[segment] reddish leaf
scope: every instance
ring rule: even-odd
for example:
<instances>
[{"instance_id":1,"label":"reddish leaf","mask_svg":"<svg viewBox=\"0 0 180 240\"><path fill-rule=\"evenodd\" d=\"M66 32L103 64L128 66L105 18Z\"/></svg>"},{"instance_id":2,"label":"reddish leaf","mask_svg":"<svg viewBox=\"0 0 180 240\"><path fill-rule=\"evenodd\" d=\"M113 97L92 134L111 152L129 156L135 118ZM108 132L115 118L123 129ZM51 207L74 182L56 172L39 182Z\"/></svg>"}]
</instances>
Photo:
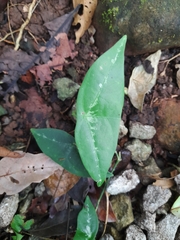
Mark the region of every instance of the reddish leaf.
<instances>
[{"instance_id":1,"label":"reddish leaf","mask_svg":"<svg viewBox=\"0 0 180 240\"><path fill-rule=\"evenodd\" d=\"M64 194L70 190L78 181L80 177L77 176L72 174L65 170L62 171L58 169L55 173L48 178L44 180L44 183L47 188L49 188L53 197L58 197Z\"/></svg>"},{"instance_id":2,"label":"reddish leaf","mask_svg":"<svg viewBox=\"0 0 180 240\"><path fill-rule=\"evenodd\" d=\"M106 197L104 193L103 196L98 207L97 214L100 221L104 221L105 223L106 219ZM94 206L96 207L98 200L99 199L103 188L99 188L95 187L96 190L93 192L89 193L89 196ZM116 218L114 213L112 209L111 203L109 201L109 212L107 222L115 222L116 220Z\"/></svg>"},{"instance_id":3,"label":"reddish leaf","mask_svg":"<svg viewBox=\"0 0 180 240\"><path fill-rule=\"evenodd\" d=\"M4 147L0 147L0 157L6 157L17 158L21 158L23 155L17 152L10 151L10 150Z\"/></svg>"}]
</instances>

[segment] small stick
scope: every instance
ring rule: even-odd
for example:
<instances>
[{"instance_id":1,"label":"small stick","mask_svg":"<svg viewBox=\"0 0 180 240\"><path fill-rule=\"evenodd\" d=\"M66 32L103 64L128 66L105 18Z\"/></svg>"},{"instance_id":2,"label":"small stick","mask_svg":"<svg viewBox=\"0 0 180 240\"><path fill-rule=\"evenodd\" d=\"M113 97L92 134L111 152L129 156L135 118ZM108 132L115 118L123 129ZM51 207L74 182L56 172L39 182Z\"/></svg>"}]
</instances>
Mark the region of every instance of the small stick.
<instances>
[{"instance_id":1,"label":"small stick","mask_svg":"<svg viewBox=\"0 0 180 240\"><path fill-rule=\"evenodd\" d=\"M20 43L22 36L23 32L25 28L28 24L32 16L33 12L34 11L36 6L37 6L36 1L38 0L33 0L29 8L28 15L26 21L21 25L20 30L18 36L16 40L16 42L14 50L17 51L20 45ZM39 0L38 3L40 2Z\"/></svg>"}]
</instances>

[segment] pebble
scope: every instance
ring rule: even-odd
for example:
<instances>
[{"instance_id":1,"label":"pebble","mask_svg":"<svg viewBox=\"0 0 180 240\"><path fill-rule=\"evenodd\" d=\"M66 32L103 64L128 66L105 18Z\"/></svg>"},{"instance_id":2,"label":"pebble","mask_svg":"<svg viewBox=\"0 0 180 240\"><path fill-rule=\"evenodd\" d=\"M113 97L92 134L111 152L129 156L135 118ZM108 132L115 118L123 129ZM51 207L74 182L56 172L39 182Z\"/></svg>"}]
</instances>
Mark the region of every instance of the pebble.
<instances>
[{"instance_id":1,"label":"pebble","mask_svg":"<svg viewBox=\"0 0 180 240\"><path fill-rule=\"evenodd\" d=\"M112 209L116 217L116 222L112 223L112 226L118 231L120 231L132 223L133 223L134 219L134 218L131 201L130 197L126 194L117 194L119 195L112 196L111 199L111 203ZM113 236L116 240L117 238Z\"/></svg>"},{"instance_id":2,"label":"pebble","mask_svg":"<svg viewBox=\"0 0 180 240\"><path fill-rule=\"evenodd\" d=\"M114 238L109 234L105 234L104 236L99 239L101 240L114 240Z\"/></svg>"},{"instance_id":3,"label":"pebble","mask_svg":"<svg viewBox=\"0 0 180 240\"><path fill-rule=\"evenodd\" d=\"M53 85L53 86L57 91L58 98L63 101L67 99L73 98L74 96L77 92L80 86L81 85L79 85L70 79L68 78L63 77L65 78L59 78L54 80Z\"/></svg>"},{"instance_id":4,"label":"pebble","mask_svg":"<svg viewBox=\"0 0 180 240\"><path fill-rule=\"evenodd\" d=\"M143 166L143 161L146 161L149 157L152 151L151 145L149 144L144 143L138 139L134 139L132 142L128 142L125 144L125 148L129 150L130 152L131 150L132 160L134 161L138 164Z\"/></svg>"},{"instance_id":5,"label":"pebble","mask_svg":"<svg viewBox=\"0 0 180 240\"><path fill-rule=\"evenodd\" d=\"M136 170L131 169L129 170L125 170L122 174L121 176L116 176L111 179L107 187L106 191L111 195L116 195L120 193L126 193L130 191L136 187L140 181L138 176L135 171Z\"/></svg>"},{"instance_id":6,"label":"pebble","mask_svg":"<svg viewBox=\"0 0 180 240\"><path fill-rule=\"evenodd\" d=\"M156 133L156 129L152 126L148 125L144 125L139 122L134 122L130 121L129 126L129 137L132 138L143 139L141 140L146 139L152 139Z\"/></svg>"},{"instance_id":7,"label":"pebble","mask_svg":"<svg viewBox=\"0 0 180 240\"><path fill-rule=\"evenodd\" d=\"M135 170L136 170L142 184L144 185L148 185L153 183L154 181L151 176L152 175L156 174L161 173L161 170L156 163L155 159L154 158L150 156L146 162L142 162L144 163L144 166L135 165L137 166L135 166Z\"/></svg>"},{"instance_id":8,"label":"pebble","mask_svg":"<svg viewBox=\"0 0 180 240\"><path fill-rule=\"evenodd\" d=\"M19 196L18 194L14 194L16 195L8 196L4 197L0 204L0 229L8 226L12 220L17 210L19 201Z\"/></svg>"},{"instance_id":9,"label":"pebble","mask_svg":"<svg viewBox=\"0 0 180 240\"><path fill-rule=\"evenodd\" d=\"M171 196L172 195L170 190L168 189L162 189L161 187L157 186L149 185L147 188L146 192L143 196L143 210L148 212L153 213L160 207L168 201Z\"/></svg>"},{"instance_id":10,"label":"pebble","mask_svg":"<svg viewBox=\"0 0 180 240\"><path fill-rule=\"evenodd\" d=\"M176 175L174 179L177 185L177 190L180 195L180 174L177 175L177 177Z\"/></svg>"},{"instance_id":11,"label":"pebble","mask_svg":"<svg viewBox=\"0 0 180 240\"><path fill-rule=\"evenodd\" d=\"M126 230L126 240L146 240L146 237L142 230L137 226L134 224L132 225L130 225Z\"/></svg>"},{"instance_id":12,"label":"pebble","mask_svg":"<svg viewBox=\"0 0 180 240\"><path fill-rule=\"evenodd\" d=\"M120 128L119 137L118 138L120 139L124 137L126 134L127 136L128 131L129 130L125 127L124 122L122 119L120 122Z\"/></svg>"},{"instance_id":13,"label":"pebble","mask_svg":"<svg viewBox=\"0 0 180 240\"><path fill-rule=\"evenodd\" d=\"M156 116L157 121L156 124L156 129L157 133L156 134L157 140L161 147L166 149L172 152L173 153L180 153L180 111L178 111L180 103L180 100L173 98L169 99L162 99L162 100L158 102L158 101L152 106L157 109Z\"/></svg>"},{"instance_id":14,"label":"pebble","mask_svg":"<svg viewBox=\"0 0 180 240\"><path fill-rule=\"evenodd\" d=\"M136 222L138 226L142 229L146 230L147 231L155 231L156 229L156 223L155 225L156 217L156 213L152 213L145 211L147 212L143 212L143 213L140 217Z\"/></svg>"},{"instance_id":15,"label":"pebble","mask_svg":"<svg viewBox=\"0 0 180 240\"><path fill-rule=\"evenodd\" d=\"M154 232L148 232L148 240L174 240L175 238L176 233L178 228L180 224L180 218L178 218L172 214L169 214L164 218L158 222L157 221L156 227L156 231Z\"/></svg>"}]
</instances>

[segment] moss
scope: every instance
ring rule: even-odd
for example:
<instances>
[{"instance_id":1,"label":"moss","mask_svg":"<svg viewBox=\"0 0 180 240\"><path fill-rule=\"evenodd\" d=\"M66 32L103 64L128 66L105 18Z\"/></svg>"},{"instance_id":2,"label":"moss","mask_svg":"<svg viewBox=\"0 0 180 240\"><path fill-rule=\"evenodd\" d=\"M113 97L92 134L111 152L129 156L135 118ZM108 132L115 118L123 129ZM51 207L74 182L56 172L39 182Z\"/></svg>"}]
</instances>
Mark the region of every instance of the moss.
<instances>
[{"instance_id":1,"label":"moss","mask_svg":"<svg viewBox=\"0 0 180 240\"><path fill-rule=\"evenodd\" d=\"M117 16L119 11L119 7L114 7L110 9L107 9L109 10L103 12L102 14L102 18L103 22L104 23L108 26L109 30L111 30L114 34L115 30L113 26L113 21L116 17ZM110 1L114 1L116 0L112 0Z\"/></svg>"}]
</instances>

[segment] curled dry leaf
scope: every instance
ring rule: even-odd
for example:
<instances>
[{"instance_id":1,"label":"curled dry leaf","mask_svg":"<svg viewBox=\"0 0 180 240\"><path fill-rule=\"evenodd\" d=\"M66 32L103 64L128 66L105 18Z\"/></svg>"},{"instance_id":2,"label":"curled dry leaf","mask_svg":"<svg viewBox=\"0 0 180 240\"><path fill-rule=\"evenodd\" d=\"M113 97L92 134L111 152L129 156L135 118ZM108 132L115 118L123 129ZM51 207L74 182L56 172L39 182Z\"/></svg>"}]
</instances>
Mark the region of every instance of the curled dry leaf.
<instances>
[{"instance_id":1,"label":"curled dry leaf","mask_svg":"<svg viewBox=\"0 0 180 240\"><path fill-rule=\"evenodd\" d=\"M160 61L161 52L159 49L156 53L152 54L148 57L145 59L144 64L141 65L134 68L131 76L130 79L128 90L128 95L134 107L142 111L145 94L148 93L155 84L157 75L158 67L159 59Z\"/></svg>"},{"instance_id":2,"label":"curled dry leaf","mask_svg":"<svg viewBox=\"0 0 180 240\"><path fill-rule=\"evenodd\" d=\"M58 169L63 172L64 169L45 155L41 153L40 154L36 154L24 153L20 151L17 152L20 154L24 154L23 157L19 158L5 157L0 161L0 194L6 193L7 195L11 195L15 194L19 192L25 188L33 182L40 182L44 179L49 177L51 175Z\"/></svg>"},{"instance_id":3,"label":"curled dry leaf","mask_svg":"<svg viewBox=\"0 0 180 240\"><path fill-rule=\"evenodd\" d=\"M163 188L163 189L167 189L172 187L172 185L173 187L175 183L174 181L174 177L168 178L161 178L160 175L162 173L156 173L158 174L154 174L150 176L151 178L157 180L152 184L155 186L159 186Z\"/></svg>"},{"instance_id":4,"label":"curled dry leaf","mask_svg":"<svg viewBox=\"0 0 180 240\"><path fill-rule=\"evenodd\" d=\"M175 67L176 68L178 68L178 70L176 74L176 79L178 87L180 88L180 64L176 64Z\"/></svg>"},{"instance_id":5,"label":"curled dry leaf","mask_svg":"<svg viewBox=\"0 0 180 240\"><path fill-rule=\"evenodd\" d=\"M76 43L79 43L80 38L81 38L86 30L90 27L93 15L97 5L97 0L73 0L73 7L75 8L78 4L82 4L83 6L83 14L81 15L77 14L74 19L73 25L77 25L78 23L80 24L80 28L76 31L75 36L76 34Z\"/></svg>"},{"instance_id":6,"label":"curled dry leaf","mask_svg":"<svg viewBox=\"0 0 180 240\"><path fill-rule=\"evenodd\" d=\"M21 158L23 155L17 152L10 151L10 150L4 147L0 147L0 157L6 157L17 158Z\"/></svg>"},{"instance_id":7,"label":"curled dry leaf","mask_svg":"<svg viewBox=\"0 0 180 240\"><path fill-rule=\"evenodd\" d=\"M70 173L64 169L62 167L63 171L59 169L55 171L53 175L52 175L46 179L44 181L45 186L50 190L53 197L59 197L67 192L77 183L80 178L80 177L77 176Z\"/></svg>"}]
</instances>

